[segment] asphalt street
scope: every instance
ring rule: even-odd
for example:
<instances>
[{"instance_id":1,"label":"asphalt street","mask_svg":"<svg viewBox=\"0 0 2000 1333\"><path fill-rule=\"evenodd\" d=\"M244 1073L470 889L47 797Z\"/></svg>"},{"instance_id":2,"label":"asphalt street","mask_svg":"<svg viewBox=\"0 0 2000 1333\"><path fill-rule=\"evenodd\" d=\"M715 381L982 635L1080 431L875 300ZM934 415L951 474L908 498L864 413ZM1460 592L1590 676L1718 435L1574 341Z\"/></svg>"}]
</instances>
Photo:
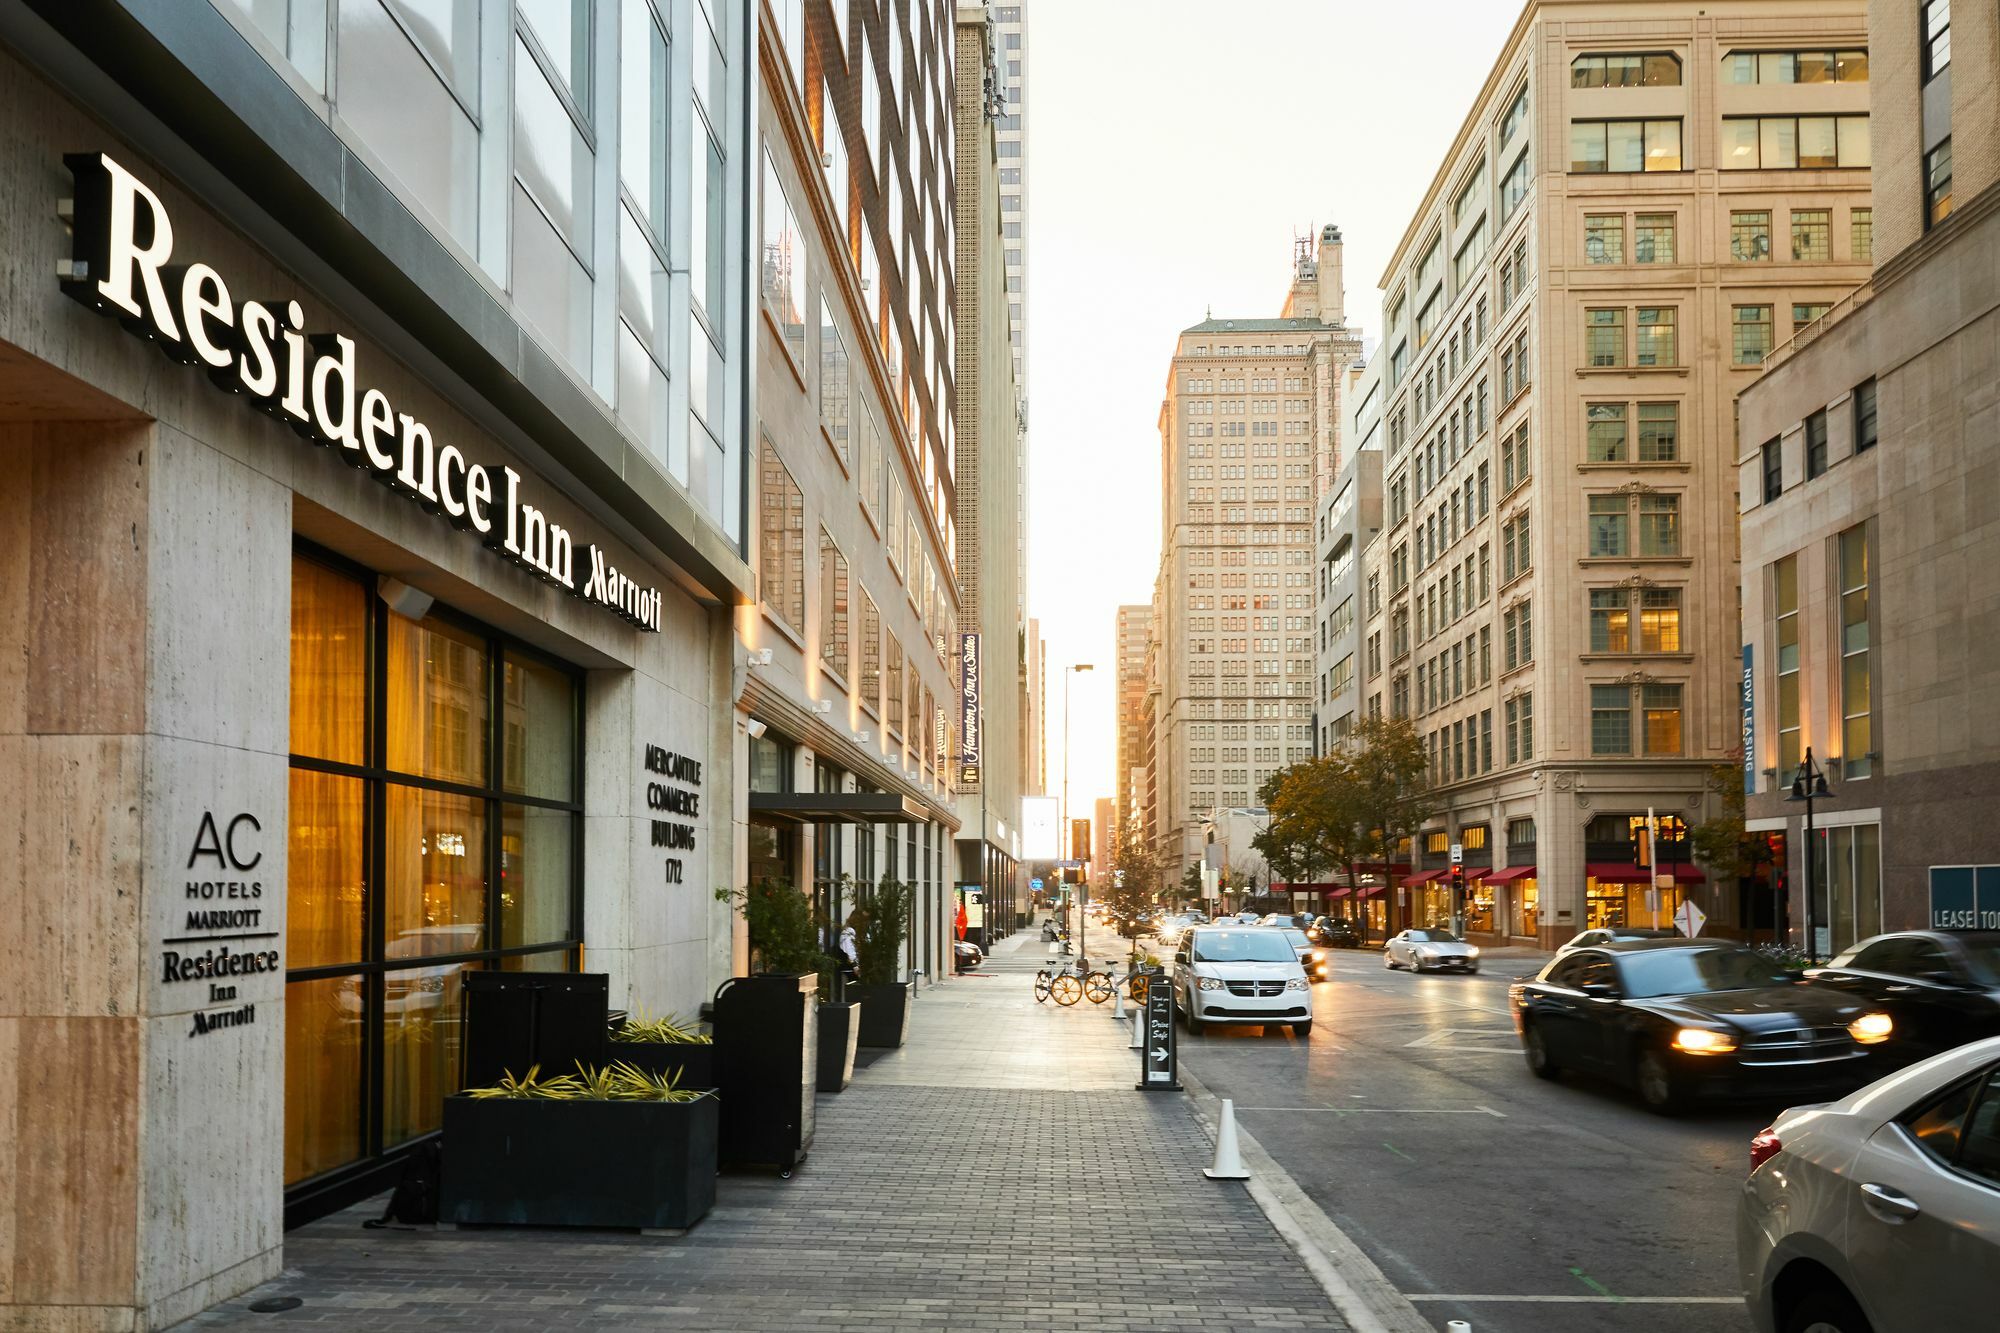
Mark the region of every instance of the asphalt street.
<instances>
[{"instance_id":1,"label":"asphalt street","mask_svg":"<svg viewBox=\"0 0 2000 1333\"><path fill-rule=\"evenodd\" d=\"M1743 1333L1752 1326L1734 1288L1734 1210L1751 1136L1768 1123L1777 1106L1706 1108L1673 1120L1651 1114L1623 1089L1569 1075L1556 1082L1537 1080L1527 1070L1505 1006L1508 983L1533 963L1492 959L1479 975L1420 976L1384 970L1379 950L1341 951L1328 981L1316 985L1311 1037L1214 1028L1183 1043L1181 1060L1215 1095L1234 1099L1240 1122L1435 1325L1464 1318L1476 1333Z\"/></svg>"}]
</instances>

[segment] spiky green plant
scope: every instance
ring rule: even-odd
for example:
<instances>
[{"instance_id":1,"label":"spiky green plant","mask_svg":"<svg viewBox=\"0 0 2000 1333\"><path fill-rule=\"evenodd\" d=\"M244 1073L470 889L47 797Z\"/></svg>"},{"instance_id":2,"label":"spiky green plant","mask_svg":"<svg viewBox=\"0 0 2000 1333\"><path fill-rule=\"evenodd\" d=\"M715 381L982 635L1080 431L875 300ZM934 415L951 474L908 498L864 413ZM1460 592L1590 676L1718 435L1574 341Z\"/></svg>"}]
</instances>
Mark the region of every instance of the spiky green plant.
<instances>
[{"instance_id":1,"label":"spiky green plant","mask_svg":"<svg viewBox=\"0 0 2000 1333\"><path fill-rule=\"evenodd\" d=\"M649 1019L641 1017L627 1019L610 1036L614 1042L651 1044L712 1044L712 1037L682 1022L678 1015L670 1014L663 1017Z\"/></svg>"},{"instance_id":2,"label":"spiky green plant","mask_svg":"<svg viewBox=\"0 0 2000 1333\"><path fill-rule=\"evenodd\" d=\"M467 1096L478 1099L688 1102L702 1095L698 1090L678 1088L676 1075L651 1074L622 1061L594 1069L579 1062L576 1073L540 1078L538 1064L520 1078L507 1071L498 1083L490 1087L464 1090Z\"/></svg>"}]
</instances>

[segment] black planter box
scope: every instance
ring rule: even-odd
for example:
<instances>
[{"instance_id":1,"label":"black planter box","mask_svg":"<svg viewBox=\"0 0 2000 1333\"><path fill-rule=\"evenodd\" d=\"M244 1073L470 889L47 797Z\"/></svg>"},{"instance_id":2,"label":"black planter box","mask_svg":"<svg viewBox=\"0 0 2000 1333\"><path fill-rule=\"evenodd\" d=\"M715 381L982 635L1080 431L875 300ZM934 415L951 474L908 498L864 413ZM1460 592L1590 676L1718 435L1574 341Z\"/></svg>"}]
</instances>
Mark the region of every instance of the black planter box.
<instances>
[{"instance_id":1,"label":"black planter box","mask_svg":"<svg viewBox=\"0 0 2000 1333\"><path fill-rule=\"evenodd\" d=\"M640 1043L608 1041L605 1048L603 1064L626 1063L646 1073L675 1076L677 1087L689 1089L712 1089L716 1087L715 1048L711 1043Z\"/></svg>"},{"instance_id":2,"label":"black planter box","mask_svg":"<svg viewBox=\"0 0 2000 1333\"><path fill-rule=\"evenodd\" d=\"M715 1202L719 1101L712 1093L689 1102L622 1102L446 1097L443 1106L443 1161L439 1220L449 1223L685 1230L700 1220Z\"/></svg>"},{"instance_id":3,"label":"black planter box","mask_svg":"<svg viewBox=\"0 0 2000 1333\"><path fill-rule=\"evenodd\" d=\"M911 993L911 982L897 982L878 985L861 985L850 988L850 995L861 1001L861 1018L858 1045L871 1048L898 1048L903 1045L907 1034Z\"/></svg>"},{"instance_id":4,"label":"black planter box","mask_svg":"<svg viewBox=\"0 0 2000 1333\"><path fill-rule=\"evenodd\" d=\"M730 1165L770 1164L787 1176L805 1158L813 1140L815 1085L817 1081L817 976L810 973L771 973L725 980L715 993L712 1030L718 1095L730 1110L722 1120L721 1158Z\"/></svg>"},{"instance_id":5,"label":"black planter box","mask_svg":"<svg viewBox=\"0 0 2000 1333\"><path fill-rule=\"evenodd\" d=\"M837 1093L848 1087L853 1074L862 1005L851 1002L844 1004L823 1004L818 1007L817 1019L818 1027L816 1090L822 1093Z\"/></svg>"}]
</instances>

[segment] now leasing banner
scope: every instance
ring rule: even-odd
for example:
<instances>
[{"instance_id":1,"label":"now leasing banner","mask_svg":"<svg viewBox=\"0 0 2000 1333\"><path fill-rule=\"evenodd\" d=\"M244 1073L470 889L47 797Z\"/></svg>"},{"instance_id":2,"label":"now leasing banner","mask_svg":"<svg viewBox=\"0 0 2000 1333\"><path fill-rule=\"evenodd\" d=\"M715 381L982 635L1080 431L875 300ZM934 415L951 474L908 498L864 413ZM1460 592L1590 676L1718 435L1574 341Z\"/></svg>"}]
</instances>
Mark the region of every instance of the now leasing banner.
<instances>
[{"instance_id":1,"label":"now leasing banner","mask_svg":"<svg viewBox=\"0 0 2000 1333\"><path fill-rule=\"evenodd\" d=\"M245 397L308 440L463 531L470 532L500 556L650 632L660 630L661 596L614 567L601 547L575 544L570 532L531 501L527 481L510 466L476 464L451 442L437 443L425 423L397 409L380 389L361 385L355 340L335 332L307 332L298 300L243 300L232 293L222 274L205 262L176 255L172 223L159 196L106 153L68 154L64 160L74 179L72 258L58 269L63 291L89 308L115 318L178 363L202 367L220 390Z\"/></svg>"}]
</instances>

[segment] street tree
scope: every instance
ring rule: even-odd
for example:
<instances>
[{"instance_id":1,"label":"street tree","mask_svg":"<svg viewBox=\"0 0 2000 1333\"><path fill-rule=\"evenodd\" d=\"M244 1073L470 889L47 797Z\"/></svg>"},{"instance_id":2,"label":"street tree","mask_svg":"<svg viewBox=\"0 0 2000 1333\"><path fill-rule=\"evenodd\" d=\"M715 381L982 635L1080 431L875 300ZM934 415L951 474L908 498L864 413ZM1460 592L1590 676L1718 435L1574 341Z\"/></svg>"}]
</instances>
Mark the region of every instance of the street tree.
<instances>
[{"instance_id":1,"label":"street tree","mask_svg":"<svg viewBox=\"0 0 2000 1333\"><path fill-rule=\"evenodd\" d=\"M1360 814L1357 785L1347 755L1341 754L1304 760L1272 774L1260 791L1260 798L1270 813L1270 823L1251 843L1269 864L1274 878L1311 882L1323 871L1353 862L1359 850Z\"/></svg>"},{"instance_id":2,"label":"street tree","mask_svg":"<svg viewBox=\"0 0 2000 1333\"><path fill-rule=\"evenodd\" d=\"M1768 841L1750 836L1745 827L1746 800L1741 747L1736 747L1723 762L1711 766L1706 776L1706 786L1717 798L1717 813L1688 829L1694 858L1706 868L1712 885L1731 884L1752 875L1772 860Z\"/></svg>"},{"instance_id":3,"label":"street tree","mask_svg":"<svg viewBox=\"0 0 2000 1333\"><path fill-rule=\"evenodd\" d=\"M1158 855L1140 833L1128 827L1111 847L1111 864L1103 878L1093 889L1093 898L1107 909L1121 934L1130 941L1143 933L1139 918L1154 907L1158 896L1160 871Z\"/></svg>"},{"instance_id":4,"label":"street tree","mask_svg":"<svg viewBox=\"0 0 2000 1333\"><path fill-rule=\"evenodd\" d=\"M1403 840L1413 841L1424 822L1437 811L1430 783L1425 744L1409 718L1364 718L1352 732L1352 746L1347 761L1355 803L1356 825L1382 862L1387 893L1389 934L1401 930L1396 902L1395 851Z\"/></svg>"}]
</instances>

